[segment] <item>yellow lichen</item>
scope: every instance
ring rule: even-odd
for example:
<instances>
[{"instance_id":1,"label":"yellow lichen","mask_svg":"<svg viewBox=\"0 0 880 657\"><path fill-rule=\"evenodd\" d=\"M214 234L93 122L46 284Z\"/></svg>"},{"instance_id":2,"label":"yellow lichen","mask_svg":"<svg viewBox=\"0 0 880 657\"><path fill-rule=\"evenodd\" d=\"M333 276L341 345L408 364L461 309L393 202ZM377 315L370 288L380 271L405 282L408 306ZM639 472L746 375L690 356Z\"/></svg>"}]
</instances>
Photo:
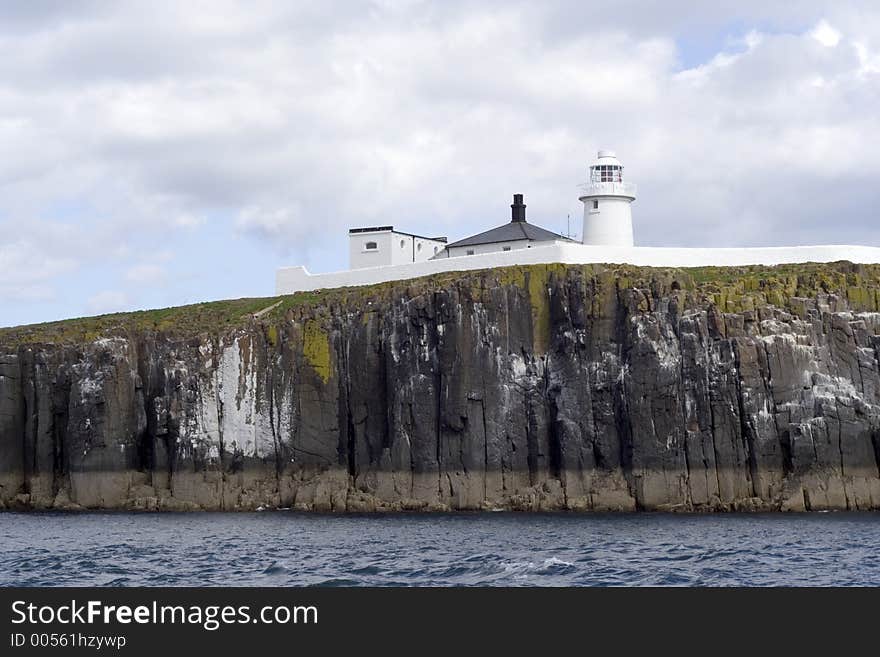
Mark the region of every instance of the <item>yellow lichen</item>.
<instances>
[{"instance_id":1,"label":"yellow lichen","mask_svg":"<svg viewBox=\"0 0 880 657\"><path fill-rule=\"evenodd\" d=\"M331 378L331 353L329 336L323 329L317 320L311 319L306 321L303 330L303 354L306 360L325 383Z\"/></svg>"},{"instance_id":2,"label":"yellow lichen","mask_svg":"<svg viewBox=\"0 0 880 657\"><path fill-rule=\"evenodd\" d=\"M551 327L549 303L549 293L546 267L536 267L531 267L528 273L528 291L532 311L533 345L536 354L545 354L550 339Z\"/></svg>"},{"instance_id":3,"label":"yellow lichen","mask_svg":"<svg viewBox=\"0 0 880 657\"><path fill-rule=\"evenodd\" d=\"M856 285L847 287L846 292L847 299L851 308L855 310L870 311L876 310L874 291Z\"/></svg>"},{"instance_id":4,"label":"yellow lichen","mask_svg":"<svg viewBox=\"0 0 880 657\"><path fill-rule=\"evenodd\" d=\"M495 274L500 285L509 285L522 288L525 288L526 284L526 269L521 266L509 267L499 268Z\"/></svg>"}]
</instances>

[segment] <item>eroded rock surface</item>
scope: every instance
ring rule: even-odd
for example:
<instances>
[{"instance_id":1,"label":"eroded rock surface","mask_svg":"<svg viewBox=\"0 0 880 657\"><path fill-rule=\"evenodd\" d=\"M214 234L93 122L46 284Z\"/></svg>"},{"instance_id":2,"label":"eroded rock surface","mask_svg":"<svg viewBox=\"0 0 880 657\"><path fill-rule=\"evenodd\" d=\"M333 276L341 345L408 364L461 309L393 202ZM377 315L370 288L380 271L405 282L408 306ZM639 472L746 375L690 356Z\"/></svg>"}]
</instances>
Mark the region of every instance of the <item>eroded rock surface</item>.
<instances>
[{"instance_id":1,"label":"eroded rock surface","mask_svg":"<svg viewBox=\"0 0 880 657\"><path fill-rule=\"evenodd\" d=\"M452 274L412 282L291 297L266 316L237 318L238 327L151 328L144 314L101 320L98 334L49 340L36 329L0 331L0 505L11 508L244 509L275 507L322 511L490 509L555 510L799 510L880 508L880 316L877 312L880 268L839 264L732 270L672 270L603 266L537 266Z\"/></svg>"}]
</instances>

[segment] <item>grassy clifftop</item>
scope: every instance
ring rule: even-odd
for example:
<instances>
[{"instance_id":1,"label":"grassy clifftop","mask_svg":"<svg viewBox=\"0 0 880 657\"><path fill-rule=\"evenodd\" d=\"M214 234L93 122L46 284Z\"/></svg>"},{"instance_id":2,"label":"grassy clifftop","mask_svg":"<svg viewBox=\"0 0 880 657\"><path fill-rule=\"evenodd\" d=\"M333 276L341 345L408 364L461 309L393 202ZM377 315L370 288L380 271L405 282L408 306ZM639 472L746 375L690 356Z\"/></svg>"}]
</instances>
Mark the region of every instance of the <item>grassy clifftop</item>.
<instances>
[{"instance_id":1,"label":"grassy clifftop","mask_svg":"<svg viewBox=\"0 0 880 657\"><path fill-rule=\"evenodd\" d=\"M847 261L824 264L811 263L773 266L671 268L638 267L627 265L569 265L551 264L509 267L465 272L449 272L406 281L396 281L355 288L342 288L275 297L241 299L212 302L162 309L114 314L0 329L0 346L9 347L25 344L73 344L133 332L159 332L185 336L223 332L247 325L257 313L266 322L275 322L290 314L301 317L325 313L332 307L365 308L368 302L376 303L397 294L417 295L451 286L470 288L477 294L490 286L509 285L519 287L533 297L538 297L550 278L580 275L623 289L639 289L652 296L673 293L680 296L686 307L714 305L720 312L743 312L771 305L797 312L799 298L813 298L822 294L833 294L844 300L851 309L861 311L880 311L880 265L856 265ZM542 299L532 298L533 303L540 304Z\"/></svg>"}]
</instances>

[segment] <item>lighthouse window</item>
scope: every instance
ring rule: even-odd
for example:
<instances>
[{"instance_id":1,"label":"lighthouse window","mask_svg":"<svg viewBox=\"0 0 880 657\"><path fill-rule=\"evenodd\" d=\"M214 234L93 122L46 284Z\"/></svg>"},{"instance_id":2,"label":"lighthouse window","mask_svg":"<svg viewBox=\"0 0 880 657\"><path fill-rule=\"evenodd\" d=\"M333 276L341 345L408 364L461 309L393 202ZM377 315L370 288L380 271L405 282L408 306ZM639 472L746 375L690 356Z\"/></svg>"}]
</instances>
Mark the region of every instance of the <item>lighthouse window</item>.
<instances>
[{"instance_id":1,"label":"lighthouse window","mask_svg":"<svg viewBox=\"0 0 880 657\"><path fill-rule=\"evenodd\" d=\"M617 165L598 165L593 169L593 173L592 177L594 182L621 182L622 180L621 167Z\"/></svg>"},{"instance_id":2,"label":"lighthouse window","mask_svg":"<svg viewBox=\"0 0 880 657\"><path fill-rule=\"evenodd\" d=\"M375 250L379 247L377 247L377 243L373 241L371 241L365 243L365 249L368 250Z\"/></svg>"},{"instance_id":3,"label":"lighthouse window","mask_svg":"<svg viewBox=\"0 0 880 657\"><path fill-rule=\"evenodd\" d=\"M599 207L599 201L597 200L593 200L592 203L592 207L597 210Z\"/></svg>"}]
</instances>

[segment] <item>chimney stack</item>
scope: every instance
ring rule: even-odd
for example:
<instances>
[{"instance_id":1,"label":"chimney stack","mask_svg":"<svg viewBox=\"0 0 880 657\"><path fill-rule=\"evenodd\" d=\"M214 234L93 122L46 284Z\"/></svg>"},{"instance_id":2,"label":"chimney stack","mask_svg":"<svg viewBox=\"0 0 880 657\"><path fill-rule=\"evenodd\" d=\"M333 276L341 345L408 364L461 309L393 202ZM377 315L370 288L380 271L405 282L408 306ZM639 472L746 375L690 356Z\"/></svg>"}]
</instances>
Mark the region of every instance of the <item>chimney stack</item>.
<instances>
[{"instance_id":1,"label":"chimney stack","mask_svg":"<svg viewBox=\"0 0 880 657\"><path fill-rule=\"evenodd\" d=\"M526 216L525 212L526 206L523 202L523 194L514 194L513 198L514 202L511 206L512 212L512 222L526 222Z\"/></svg>"}]
</instances>

